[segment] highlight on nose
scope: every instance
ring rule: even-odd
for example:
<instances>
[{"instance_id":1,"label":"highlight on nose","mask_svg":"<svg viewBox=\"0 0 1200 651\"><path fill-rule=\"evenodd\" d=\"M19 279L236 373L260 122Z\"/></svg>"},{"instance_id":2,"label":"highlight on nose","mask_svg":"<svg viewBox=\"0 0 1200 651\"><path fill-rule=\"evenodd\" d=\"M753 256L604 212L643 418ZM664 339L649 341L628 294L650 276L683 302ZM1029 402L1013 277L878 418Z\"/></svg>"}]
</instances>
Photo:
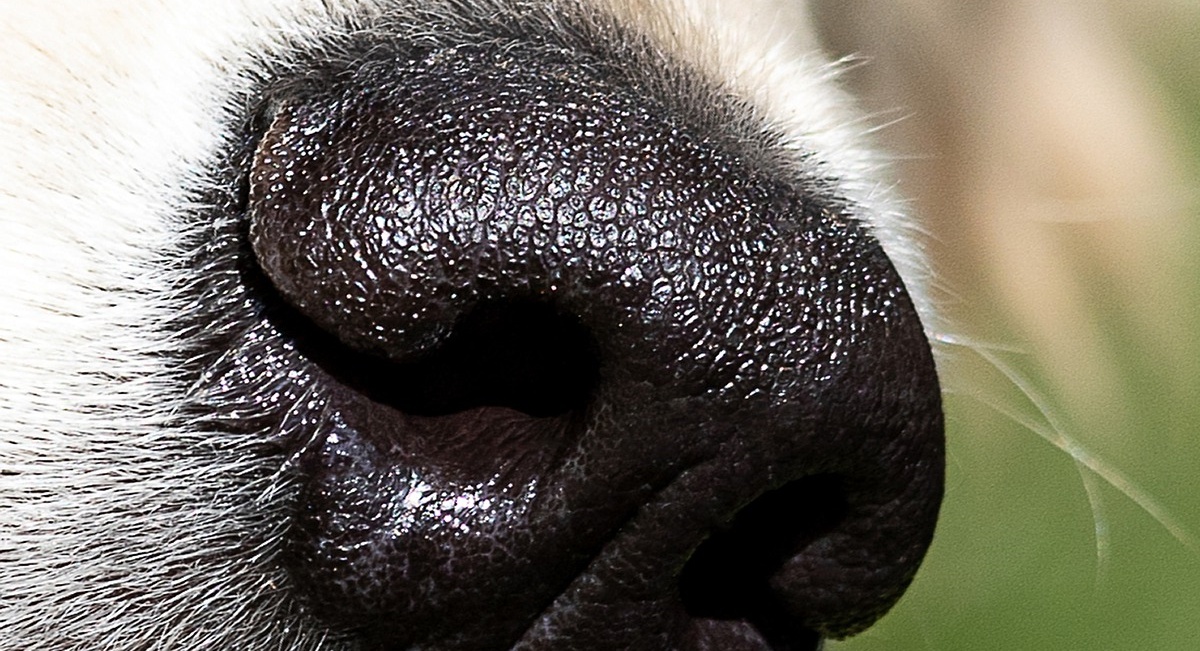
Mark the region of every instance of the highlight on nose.
<instances>
[{"instance_id":1,"label":"highlight on nose","mask_svg":"<svg viewBox=\"0 0 1200 651\"><path fill-rule=\"evenodd\" d=\"M936 375L920 323L899 277L869 232L786 168L712 124L699 124L648 89L628 86L589 54L512 43L425 50L366 49L353 65L317 74L276 96L251 165L248 214L254 259L303 332L296 347L321 368L322 408L295 443L300 491L285 560L307 610L340 634L354 635L370 648L507 649L803 649L865 628L891 606L911 580L932 535L942 488L942 424Z\"/></svg>"}]
</instances>

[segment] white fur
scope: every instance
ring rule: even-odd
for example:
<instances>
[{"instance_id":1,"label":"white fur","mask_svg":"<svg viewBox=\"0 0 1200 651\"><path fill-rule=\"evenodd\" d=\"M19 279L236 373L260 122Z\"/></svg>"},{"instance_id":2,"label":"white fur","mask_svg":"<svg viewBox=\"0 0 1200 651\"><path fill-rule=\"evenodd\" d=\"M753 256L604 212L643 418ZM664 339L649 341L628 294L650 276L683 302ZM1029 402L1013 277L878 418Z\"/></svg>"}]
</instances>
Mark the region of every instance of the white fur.
<instances>
[{"instance_id":1,"label":"white fur","mask_svg":"<svg viewBox=\"0 0 1200 651\"><path fill-rule=\"evenodd\" d=\"M189 308L163 262L187 254L182 214L204 182L195 172L211 162L261 61L332 28L343 15L376 11L376 2L345 0L334 10L315 0L211 0L201 3L164 0L57 0L0 4L0 249L0 649L341 649L291 612L273 556L284 523L279 504L288 487L240 442L200 428L178 411L179 397L191 390L177 370L180 338L161 325ZM929 316L920 257L873 154L861 145L864 127L831 81L837 70L813 51L798 13L770 0L724 2L612 0L607 9L647 30L664 47L744 96L787 132L797 172L821 181L876 232L908 283L924 316Z\"/></svg>"}]
</instances>

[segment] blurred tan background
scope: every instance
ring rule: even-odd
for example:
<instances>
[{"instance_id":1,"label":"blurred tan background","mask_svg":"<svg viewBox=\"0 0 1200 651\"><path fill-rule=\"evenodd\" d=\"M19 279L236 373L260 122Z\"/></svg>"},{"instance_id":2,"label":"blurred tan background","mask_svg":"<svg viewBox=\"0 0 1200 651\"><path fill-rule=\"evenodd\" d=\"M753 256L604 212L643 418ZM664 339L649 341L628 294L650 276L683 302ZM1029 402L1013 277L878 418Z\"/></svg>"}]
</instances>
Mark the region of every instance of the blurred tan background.
<instances>
[{"instance_id":1,"label":"blurred tan background","mask_svg":"<svg viewBox=\"0 0 1200 651\"><path fill-rule=\"evenodd\" d=\"M937 278L933 295L943 314L941 366L948 394L949 444L948 495L936 543L911 593L884 623L835 649L1200 649L1200 240L1200 0L817 0L813 11L823 41L833 55L856 58L845 79L880 125L879 142L896 156L896 180L929 230L928 249Z\"/></svg>"}]
</instances>

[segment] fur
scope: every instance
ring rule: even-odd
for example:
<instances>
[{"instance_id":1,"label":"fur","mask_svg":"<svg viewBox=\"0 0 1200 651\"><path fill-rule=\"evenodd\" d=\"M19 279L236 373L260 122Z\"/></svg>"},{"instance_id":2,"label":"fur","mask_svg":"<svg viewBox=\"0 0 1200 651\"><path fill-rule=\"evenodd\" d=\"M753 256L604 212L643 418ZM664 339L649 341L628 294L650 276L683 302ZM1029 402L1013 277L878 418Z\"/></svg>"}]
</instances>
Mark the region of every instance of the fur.
<instances>
[{"instance_id":1,"label":"fur","mask_svg":"<svg viewBox=\"0 0 1200 651\"><path fill-rule=\"evenodd\" d=\"M220 166L223 147L238 136L250 97L266 78L327 34L354 29L382 11L423 15L403 25L421 30L438 16L506 10L504 0L421 2L233 0L193 3L159 0L5 3L0 10L0 46L8 63L0 79L0 215L4 236L0 252L0 523L0 647L7 649L338 649L347 647L295 610L276 560L290 486L281 471L286 459L263 457L262 442L229 434L192 414L187 403L199 399L193 375L195 339L213 334L183 326L197 310L189 265L204 234L191 217L218 190L209 171ZM816 51L800 12L766 0L719 3L699 0L610 0L583 9L570 0L510 4L532 10L548 4L542 29L555 30L558 13L610 16L646 35L648 46L693 65L716 87L737 98L746 120L763 120L785 135L787 163L874 231L899 269L923 316L932 320L919 248L878 158L864 145L866 125L833 82L839 70Z\"/></svg>"}]
</instances>

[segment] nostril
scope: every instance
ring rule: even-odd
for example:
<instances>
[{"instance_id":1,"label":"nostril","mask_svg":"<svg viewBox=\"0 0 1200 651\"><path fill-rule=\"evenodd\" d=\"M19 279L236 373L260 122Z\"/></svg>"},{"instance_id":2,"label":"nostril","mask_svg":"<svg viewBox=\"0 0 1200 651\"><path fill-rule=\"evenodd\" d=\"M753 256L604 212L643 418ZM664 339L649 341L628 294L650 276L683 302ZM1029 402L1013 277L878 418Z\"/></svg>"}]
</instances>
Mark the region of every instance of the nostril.
<instances>
[{"instance_id":1,"label":"nostril","mask_svg":"<svg viewBox=\"0 0 1200 651\"><path fill-rule=\"evenodd\" d=\"M462 314L441 344L410 361L397 362L369 354L350 351L335 343L324 356L323 365L345 384L373 400L414 416L444 416L480 407L504 407L538 418L564 415L581 410L586 405L599 378L599 360L593 337L579 319L542 302L523 300L486 302Z\"/></svg>"},{"instance_id":2,"label":"nostril","mask_svg":"<svg viewBox=\"0 0 1200 651\"><path fill-rule=\"evenodd\" d=\"M680 597L687 612L694 618L750 622L776 649L808 648L816 635L787 614L781 602L771 593L771 579L788 560L835 528L847 514L847 499L841 478L835 475L815 475L796 480L762 495L739 511L728 527L714 533L697 548L686 564L679 578Z\"/></svg>"},{"instance_id":3,"label":"nostril","mask_svg":"<svg viewBox=\"0 0 1200 651\"><path fill-rule=\"evenodd\" d=\"M465 314L456 325L444 345L420 361L399 366L397 377L388 384L390 400L402 410L419 415L441 415L479 406L508 407L535 417L554 416L583 409L599 378L599 362L595 344L589 332L576 317L561 312L547 304L527 301L486 303Z\"/></svg>"}]
</instances>

